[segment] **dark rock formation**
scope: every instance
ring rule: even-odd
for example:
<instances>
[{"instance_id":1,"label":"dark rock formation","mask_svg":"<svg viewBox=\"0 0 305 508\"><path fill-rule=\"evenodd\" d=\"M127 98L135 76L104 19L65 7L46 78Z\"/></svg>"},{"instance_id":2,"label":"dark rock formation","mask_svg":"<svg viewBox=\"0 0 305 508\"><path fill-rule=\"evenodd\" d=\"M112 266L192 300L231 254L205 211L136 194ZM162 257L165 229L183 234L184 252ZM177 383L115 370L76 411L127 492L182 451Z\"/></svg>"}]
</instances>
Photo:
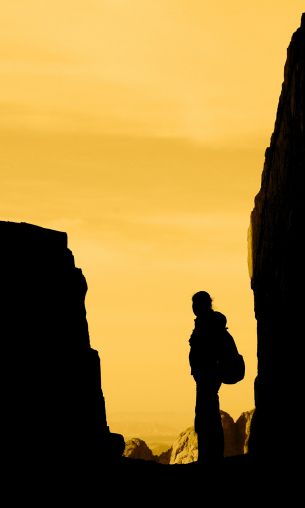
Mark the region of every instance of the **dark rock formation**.
<instances>
[{"instance_id":1,"label":"dark rock formation","mask_svg":"<svg viewBox=\"0 0 305 508\"><path fill-rule=\"evenodd\" d=\"M236 439L236 453L239 455L243 454L248 453L248 443L250 432L250 428L254 410L243 412L240 416L235 423Z\"/></svg>"},{"instance_id":2,"label":"dark rock formation","mask_svg":"<svg viewBox=\"0 0 305 508\"><path fill-rule=\"evenodd\" d=\"M164 451L159 454L154 454L152 450L148 446L145 441L139 438L133 438L126 440L124 453L124 457L135 459L139 459L143 460L154 461L160 464L169 464L172 451L172 447Z\"/></svg>"},{"instance_id":3,"label":"dark rock formation","mask_svg":"<svg viewBox=\"0 0 305 508\"><path fill-rule=\"evenodd\" d=\"M125 445L124 456L126 457L138 459L149 460L154 460L154 456L152 452L145 442L145 441L142 440L138 438L134 438L127 440Z\"/></svg>"},{"instance_id":4,"label":"dark rock formation","mask_svg":"<svg viewBox=\"0 0 305 508\"><path fill-rule=\"evenodd\" d=\"M236 436L236 430L235 423L232 417L227 413L221 410L221 415L222 423L224 434L224 456L227 457L237 455Z\"/></svg>"},{"instance_id":5,"label":"dark rock formation","mask_svg":"<svg viewBox=\"0 0 305 508\"><path fill-rule=\"evenodd\" d=\"M284 81L278 107L276 122L270 145L266 152L261 188L255 199L255 207L251 216L250 260L252 265L252 286L254 294L258 336L258 373L255 385L256 410L252 422L249 449L253 454L261 455L268 452L273 455L287 456L301 452L292 437L300 432L292 415L296 413L304 394L304 361L301 353L304 337L304 252L302 246L302 236L304 231L305 157L305 14L303 14L301 26L293 35L288 51L284 74ZM282 416L274 426L274 417L280 406Z\"/></svg>"},{"instance_id":6,"label":"dark rock formation","mask_svg":"<svg viewBox=\"0 0 305 508\"><path fill-rule=\"evenodd\" d=\"M2 402L2 413L5 417L5 428L2 454L10 464L24 472L32 469L34 476L40 471L66 474L73 469L81 474L94 468L99 464L113 460L123 452L124 446L123 438L110 433L107 425L104 399L101 387L100 363L98 353L90 347L88 328L84 301L87 289L86 281L81 270L75 267L73 255L67 247L67 237L65 233L46 229L23 223L0 222L1 317L0 326L1 331L2 369L5 382L3 386L5 396Z\"/></svg>"},{"instance_id":7,"label":"dark rock formation","mask_svg":"<svg viewBox=\"0 0 305 508\"><path fill-rule=\"evenodd\" d=\"M161 464L169 464L172 452L172 447L171 447L167 450L166 450L157 456L155 458L156 461Z\"/></svg>"}]
</instances>

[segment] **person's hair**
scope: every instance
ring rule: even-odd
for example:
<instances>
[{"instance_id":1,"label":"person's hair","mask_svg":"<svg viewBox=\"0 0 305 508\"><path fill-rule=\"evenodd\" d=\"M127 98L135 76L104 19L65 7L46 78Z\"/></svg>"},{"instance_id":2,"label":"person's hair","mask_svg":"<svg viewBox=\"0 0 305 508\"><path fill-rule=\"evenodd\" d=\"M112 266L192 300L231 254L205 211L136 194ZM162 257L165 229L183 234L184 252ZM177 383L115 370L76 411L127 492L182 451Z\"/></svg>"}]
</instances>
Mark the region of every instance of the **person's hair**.
<instances>
[{"instance_id":1,"label":"person's hair","mask_svg":"<svg viewBox=\"0 0 305 508\"><path fill-rule=\"evenodd\" d=\"M192 296L192 300L194 304L212 307L212 299L210 295L205 291L199 291Z\"/></svg>"}]
</instances>

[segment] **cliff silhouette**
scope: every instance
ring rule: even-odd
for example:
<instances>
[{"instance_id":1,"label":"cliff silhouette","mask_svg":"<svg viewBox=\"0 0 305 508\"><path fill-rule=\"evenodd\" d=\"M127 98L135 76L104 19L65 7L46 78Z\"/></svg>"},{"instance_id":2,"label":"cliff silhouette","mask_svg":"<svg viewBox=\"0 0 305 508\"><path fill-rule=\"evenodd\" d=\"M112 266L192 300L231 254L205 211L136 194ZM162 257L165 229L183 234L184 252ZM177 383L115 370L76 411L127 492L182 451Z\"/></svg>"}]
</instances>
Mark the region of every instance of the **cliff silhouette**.
<instances>
[{"instance_id":1,"label":"cliff silhouette","mask_svg":"<svg viewBox=\"0 0 305 508\"><path fill-rule=\"evenodd\" d=\"M295 443L293 438L296 434L296 424L292 416L299 406L304 394L303 357L301 351L304 334L303 329L304 301L304 258L301 237L304 230L305 148L305 12L302 16L301 27L294 33L288 49L284 73L284 80L278 107L276 121L270 144L266 151L260 191L255 199L255 207L251 215L250 259L251 267L251 281L254 295L258 340L258 373L255 383L255 400L256 410L252 421L249 445L251 453L262 458L268 453L271 457L290 460L303 453L304 445L302 441ZM277 408L281 408L282 416L275 427L273 423Z\"/></svg>"},{"instance_id":2,"label":"cliff silhouette","mask_svg":"<svg viewBox=\"0 0 305 508\"><path fill-rule=\"evenodd\" d=\"M114 461L123 453L124 443L122 436L110 432L107 423L104 398L101 387L101 376L99 355L90 345L85 305L87 285L81 270L75 267L73 255L67 247L67 234L24 223L0 222L1 249L0 254L1 280L1 327L3 359L2 368L5 380L3 410L5 428L2 452L6 464L16 472L38 478L42 471L56 478L73 471L80 475L88 475L103 464Z\"/></svg>"}]
</instances>

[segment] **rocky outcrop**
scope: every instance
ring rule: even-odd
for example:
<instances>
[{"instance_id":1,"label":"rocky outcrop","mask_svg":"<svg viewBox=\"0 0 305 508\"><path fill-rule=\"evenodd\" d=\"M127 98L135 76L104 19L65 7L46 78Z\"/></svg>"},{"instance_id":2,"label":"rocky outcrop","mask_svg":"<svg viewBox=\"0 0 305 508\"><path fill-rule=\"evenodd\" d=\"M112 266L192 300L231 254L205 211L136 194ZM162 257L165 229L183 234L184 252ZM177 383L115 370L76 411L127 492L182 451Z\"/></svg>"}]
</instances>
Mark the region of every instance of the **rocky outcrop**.
<instances>
[{"instance_id":1,"label":"rocky outcrop","mask_svg":"<svg viewBox=\"0 0 305 508\"><path fill-rule=\"evenodd\" d=\"M154 460L154 456L152 452L145 442L145 441L142 440L138 438L133 438L128 440L127 440L125 445L124 456L130 458L148 460Z\"/></svg>"},{"instance_id":2,"label":"rocky outcrop","mask_svg":"<svg viewBox=\"0 0 305 508\"><path fill-rule=\"evenodd\" d=\"M303 346L304 282L304 251L302 245L305 216L305 67L305 14L303 14L300 28L294 33L287 53L282 90L279 102L275 126L270 145L266 152L261 188L255 199L255 207L251 216L250 253L250 263L251 279L254 295L258 337L258 373L255 385L255 396L256 410L252 420L249 450L254 454L261 456L266 452L275 455L288 456L302 451L291 443L296 431L295 422L291 417L299 406L304 394L303 356L300 352ZM282 407L282 416L274 426L274 416Z\"/></svg>"},{"instance_id":3,"label":"rocky outcrop","mask_svg":"<svg viewBox=\"0 0 305 508\"><path fill-rule=\"evenodd\" d=\"M248 443L250 432L250 428L254 410L243 412L240 416L235 423L236 439L236 451L238 455L244 454L248 453Z\"/></svg>"},{"instance_id":4,"label":"rocky outcrop","mask_svg":"<svg viewBox=\"0 0 305 508\"><path fill-rule=\"evenodd\" d=\"M197 461L198 457L198 446L197 435L195 432L193 427L190 427L180 434L173 445L170 460L170 464L184 464ZM234 421L228 413L221 411L222 425L223 425L225 446L224 453L225 456L238 455L236 430Z\"/></svg>"},{"instance_id":5,"label":"rocky outcrop","mask_svg":"<svg viewBox=\"0 0 305 508\"><path fill-rule=\"evenodd\" d=\"M197 435L195 432L193 427L190 427L181 433L180 433L173 445L170 460L170 464L185 464L197 461L198 457L198 448Z\"/></svg>"},{"instance_id":6,"label":"rocky outcrop","mask_svg":"<svg viewBox=\"0 0 305 508\"><path fill-rule=\"evenodd\" d=\"M2 455L8 463L27 472L32 468L34 477L40 471L46 472L51 468L53 474L66 473L73 470L83 474L103 462L108 462L123 453L124 442L122 437L110 433L107 424L104 399L101 387L100 361L97 351L91 348L86 317L85 300L87 285L81 270L75 267L73 255L67 247L67 237L65 233L46 229L23 223L0 222L1 248L0 253L1 286L0 319L2 358L2 371L5 379L2 412L5 416L2 448Z\"/></svg>"},{"instance_id":7,"label":"rocky outcrop","mask_svg":"<svg viewBox=\"0 0 305 508\"><path fill-rule=\"evenodd\" d=\"M166 450L157 456L155 458L156 461L161 464L169 464L172 452L172 447L171 447L167 450Z\"/></svg>"},{"instance_id":8,"label":"rocky outcrop","mask_svg":"<svg viewBox=\"0 0 305 508\"><path fill-rule=\"evenodd\" d=\"M227 413L221 410L221 415L222 423L224 434L224 457L232 456L237 454L236 443L236 430L235 423L232 417Z\"/></svg>"}]
</instances>

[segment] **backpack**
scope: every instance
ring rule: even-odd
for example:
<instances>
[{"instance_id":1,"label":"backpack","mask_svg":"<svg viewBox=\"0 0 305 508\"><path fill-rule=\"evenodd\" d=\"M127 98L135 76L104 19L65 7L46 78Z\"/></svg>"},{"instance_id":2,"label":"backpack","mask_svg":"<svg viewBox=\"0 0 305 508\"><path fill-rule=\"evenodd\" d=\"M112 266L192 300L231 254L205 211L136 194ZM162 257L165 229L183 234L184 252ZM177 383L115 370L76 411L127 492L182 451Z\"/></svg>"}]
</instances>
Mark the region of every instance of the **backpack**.
<instances>
[{"instance_id":1,"label":"backpack","mask_svg":"<svg viewBox=\"0 0 305 508\"><path fill-rule=\"evenodd\" d=\"M222 383L227 384L234 384L240 381L244 378L245 374L245 364L243 356L239 353L236 346L233 338L226 329L224 337L224 352L220 357L218 363L219 371Z\"/></svg>"}]
</instances>

